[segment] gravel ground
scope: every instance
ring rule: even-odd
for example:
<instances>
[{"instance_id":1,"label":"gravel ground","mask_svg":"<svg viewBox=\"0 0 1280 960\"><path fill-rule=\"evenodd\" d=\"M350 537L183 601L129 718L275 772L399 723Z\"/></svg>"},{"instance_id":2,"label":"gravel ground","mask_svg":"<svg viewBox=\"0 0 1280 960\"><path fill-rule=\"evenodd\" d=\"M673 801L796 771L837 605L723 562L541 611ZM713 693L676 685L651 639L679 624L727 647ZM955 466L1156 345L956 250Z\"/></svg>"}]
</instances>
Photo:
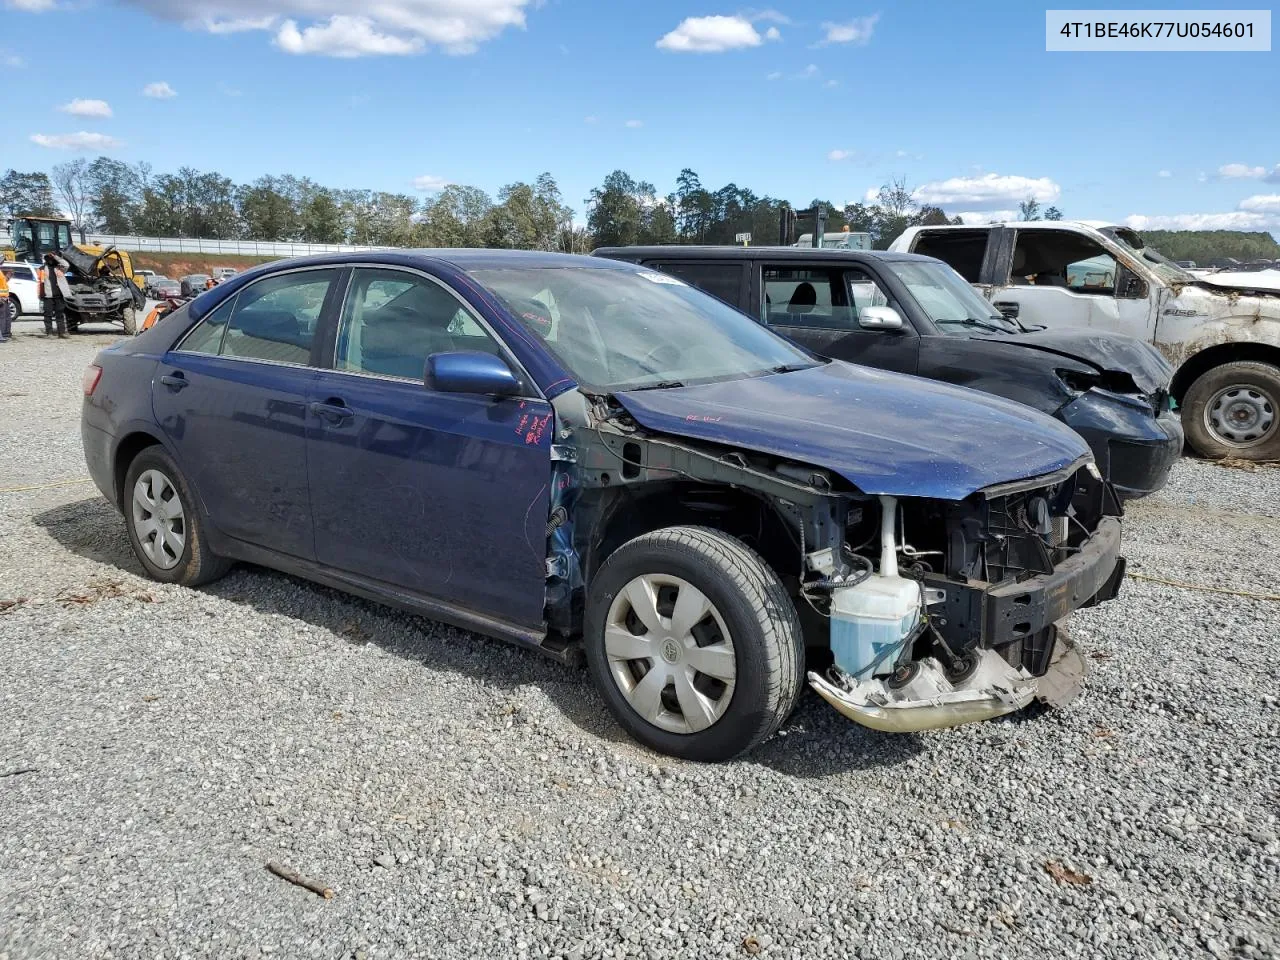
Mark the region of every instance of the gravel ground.
<instances>
[{"instance_id":1,"label":"gravel ground","mask_svg":"<svg viewBox=\"0 0 1280 960\"><path fill-rule=\"evenodd\" d=\"M142 578L118 517L85 482L78 437L78 385L83 368L107 336L44 342L25 321L0 361L0 598L23 601L0 615L0 775L0 801L0 958L51 957L861 957L1275 957L1280 894L1277 603L1130 580L1120 600L1077 616L1075 634L1094 659L1086 694L1064 711L915 736L881 736L845 721L810 692L782 733L737 763L699 767L650 754L627 739L608 717L585 676L535 655L273 573L244 567L202 591L157 585ZM1241 471L1184 460L1166 492L1130 508L1125 549L1137 573L1243 591L1280 593L1280 470ZM269 874L266 862L282 864L335 890L329 901Z\"/></svg>"}]
</instances>

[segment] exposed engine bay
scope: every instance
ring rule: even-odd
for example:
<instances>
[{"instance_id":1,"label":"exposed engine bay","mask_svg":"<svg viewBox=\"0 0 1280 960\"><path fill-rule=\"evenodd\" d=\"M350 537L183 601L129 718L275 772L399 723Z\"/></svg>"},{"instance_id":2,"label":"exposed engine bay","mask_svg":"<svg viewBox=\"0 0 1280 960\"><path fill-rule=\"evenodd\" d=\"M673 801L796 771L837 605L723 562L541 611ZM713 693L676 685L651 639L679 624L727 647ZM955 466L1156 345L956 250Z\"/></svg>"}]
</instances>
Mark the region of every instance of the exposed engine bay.
<instances>
[{"instance_id":1,"label":"exposed engine bay","mask_svg":"<svg viewBox=\"0 0 1280 960\"><path fill-rule=\"evenodd\" d=\"M1050 475L991 486L957 500L864 493L837 472L765 454L647 431L608 397L592 397L573 390L556 398L557 442L553 449L552 515L548 528L548 622L561 637L580 636L583 587L608 551L651 522L649 511L662 510L664 523L697 523L730 532L761 554L791 592L805 628L812 687L841 713L870 728L900 732L952 726L1016 711L1038 696L1058 704L1072 699L1084 671L1061 626L1072 610L1113 599L1123 578L1118 499L1088 456Z\"/></svg>"}]
</instances>

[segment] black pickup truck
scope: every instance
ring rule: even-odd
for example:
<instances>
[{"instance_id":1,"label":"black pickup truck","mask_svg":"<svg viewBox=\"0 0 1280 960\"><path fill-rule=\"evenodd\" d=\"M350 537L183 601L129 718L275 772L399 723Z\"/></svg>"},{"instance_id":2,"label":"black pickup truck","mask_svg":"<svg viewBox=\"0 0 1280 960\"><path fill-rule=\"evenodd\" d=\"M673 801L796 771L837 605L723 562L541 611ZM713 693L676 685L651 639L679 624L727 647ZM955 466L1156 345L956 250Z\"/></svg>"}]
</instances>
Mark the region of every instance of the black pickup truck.
<instances>
[{"instance_id":1,"label":"black pickup truck","mask_svg":"<svg viewBox=\"0 0 1280 960\"><path fill-rule=\"evenodd\" d=\"M1029 329L1002 315L949 266L934 258L900 253L783 247L652 246L596 249L595 255L642 264L680 279L726 301L817 354L965 386L1024 403L1065 422L1088 442L1101 469L1125 498L1137 498L1162 489L1183 446L1183 430L1168 398L1172 368L1152 346L1130 337L1102 332Z\"/></svg>"}]
</instances>

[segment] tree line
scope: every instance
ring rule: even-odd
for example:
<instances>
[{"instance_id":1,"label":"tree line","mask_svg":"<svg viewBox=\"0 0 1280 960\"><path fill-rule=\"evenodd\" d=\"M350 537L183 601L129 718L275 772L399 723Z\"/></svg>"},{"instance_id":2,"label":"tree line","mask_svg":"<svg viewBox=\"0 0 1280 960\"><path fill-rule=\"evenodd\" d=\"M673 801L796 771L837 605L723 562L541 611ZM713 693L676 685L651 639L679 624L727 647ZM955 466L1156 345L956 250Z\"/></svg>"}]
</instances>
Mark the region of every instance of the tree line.
<instances>
[{"instance_id":1,"label":"tree line","mask_svg":"<svg viewBox=\"0 0 1280 960\"><path fill-rule=\"evenodd\" d=\"M676 178L674 191L661 196L653 184L616 169L585 200L585 226L578 222L551 173L506 185L494 197L475 187L451 184L424 198L406 193L325 187L304 176L265 176L241 185L221 174L183 167L172 173L156 173L148 163L128 164L105 156L55 165L51 174L10 170L0 179L0 213L68 214L82 237L89 233L393 246L500 247L585 252L596 246L673 243L732 243L738 233L750 233L755 243L776 243L783 200L731 183L718 188L705 187L696 172L686 167ZM885 184L874 201L844 205L816 198L802 205L828 207L827 231L851 230L870 233L877 248L887 247L908 225L958 223L938 207L917 204L903 179Z\"/></svg>"}]
</instances>

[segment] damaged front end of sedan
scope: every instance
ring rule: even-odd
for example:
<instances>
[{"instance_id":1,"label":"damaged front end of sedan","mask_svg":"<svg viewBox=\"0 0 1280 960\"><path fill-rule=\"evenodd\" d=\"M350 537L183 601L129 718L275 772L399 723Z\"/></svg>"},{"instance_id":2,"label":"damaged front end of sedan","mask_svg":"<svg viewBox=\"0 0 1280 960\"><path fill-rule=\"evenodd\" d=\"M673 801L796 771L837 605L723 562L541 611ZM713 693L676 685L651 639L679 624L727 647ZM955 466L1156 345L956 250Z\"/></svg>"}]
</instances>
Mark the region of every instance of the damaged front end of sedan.
<instances>
[{"instance_id":1,"label":"damaged front end of sedan","mask_svg":"<svg viewBox=\"0 0 1280 960\"><path fill-rule=\"evenodd\" d=\"M839 712L864 726L886 732L911 732L979 721L1016 711L1037 698L1060 706L1078 693L1085 666L1063 629L1072 611L1115 598L1125 570L1119 553L1121 504L1088 455L1079 452L1050 472L969 489L955 476L932 484L868 470L860 484L849 479L854 470L751 443L732 443L731 412L689 413L674 427L638 396L592 395L573 389L553 400L556 424L548 544L547 613L551 645L582 634L585 585L614 548L649 529L680 523L714 528L741 540L763 557L790 593L804 628L811 686Z\"/></svg>"}]
</instances>

